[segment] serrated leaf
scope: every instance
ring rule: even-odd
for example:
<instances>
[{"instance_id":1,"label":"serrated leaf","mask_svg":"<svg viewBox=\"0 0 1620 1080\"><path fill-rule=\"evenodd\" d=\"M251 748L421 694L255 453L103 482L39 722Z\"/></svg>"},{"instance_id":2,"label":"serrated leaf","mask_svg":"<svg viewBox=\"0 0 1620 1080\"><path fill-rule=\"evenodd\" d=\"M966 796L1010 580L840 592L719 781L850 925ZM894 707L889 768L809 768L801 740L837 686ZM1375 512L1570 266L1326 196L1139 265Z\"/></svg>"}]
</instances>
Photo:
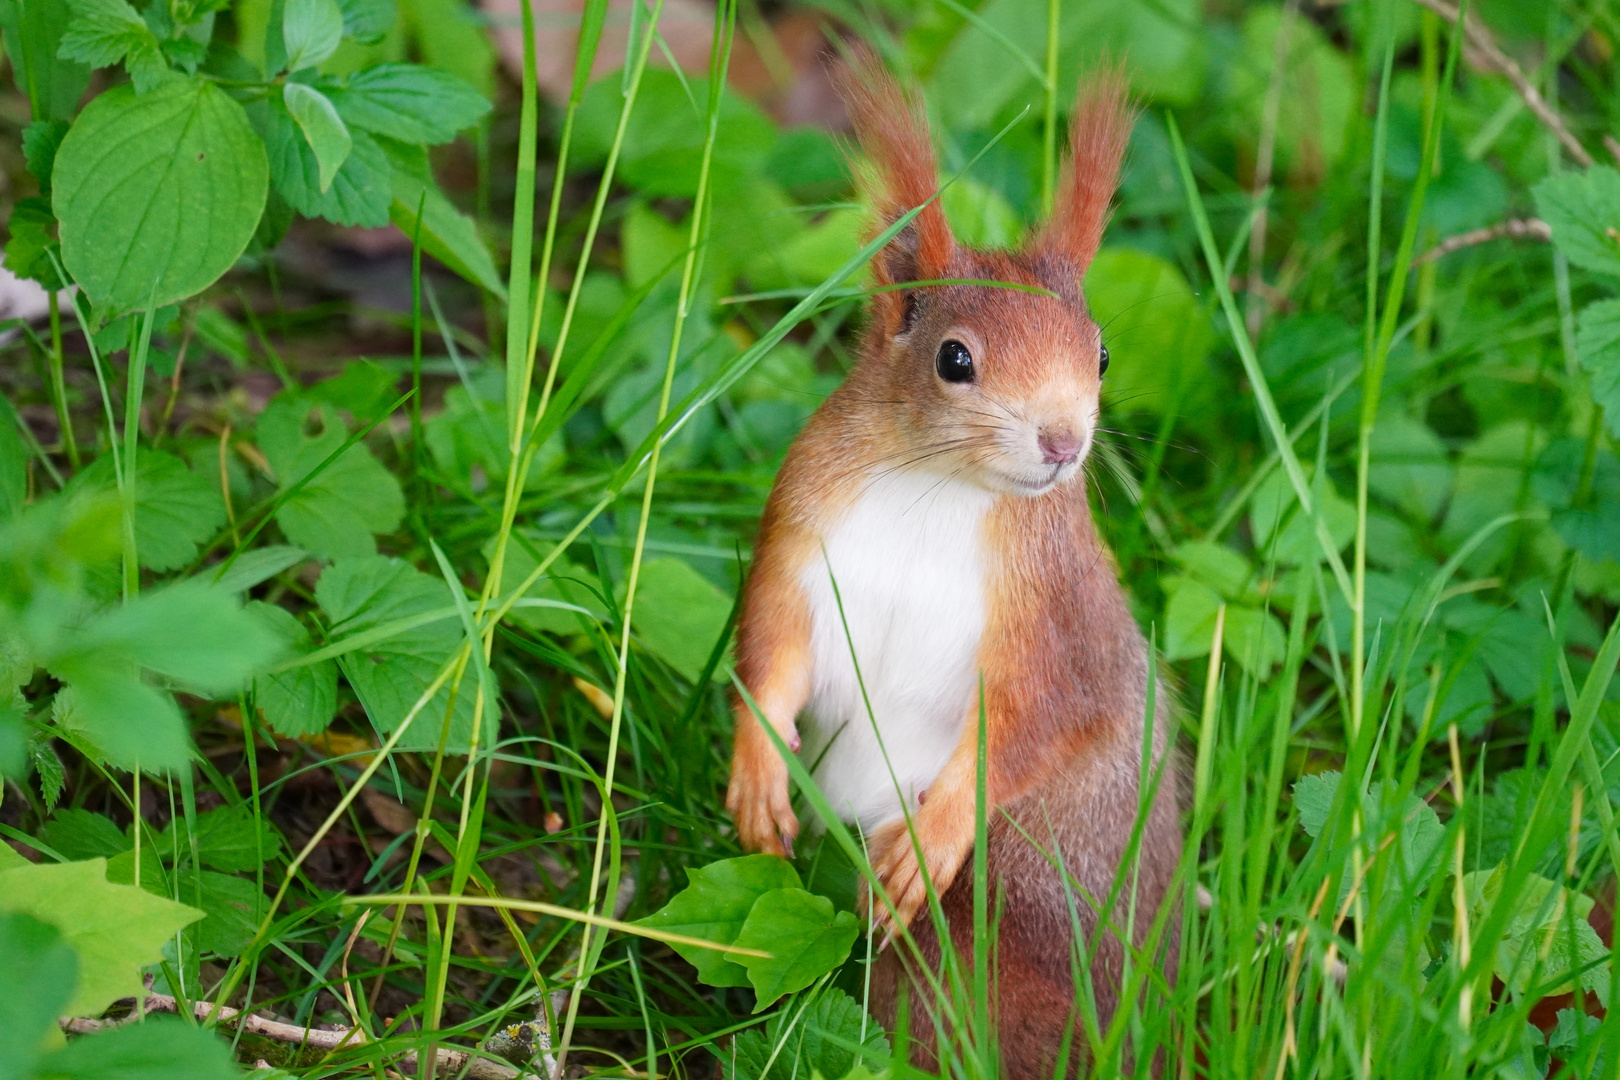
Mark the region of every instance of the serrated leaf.
<instances>
[{"instance_id":1,"label":"serrated leaf","mask_svg":"<svg viewBox=\"0 0 1620 1080\"><path fill-rule=\"evenodd\" d=\"M1517 994L1527 995L1534 989L1549 995L1571 992L1576 981L1607 1008L1610 984L1606 963L1608 951L1587 918L1594 905L1591 898L1566 888L1538 874L1529 873L1515 900L1511 919L1495 950L1494 973ZM1474 871L1463 876L1463 885L1474 920L1482 921L1499 902L1505 881L1505 865L1500 864L1491 871Z\"/></svg>"},{"instance_id":2,"label":"serrated leaf","mask_svg":"<svg viewBox=\"0 0 1620 1080\"><path fill-rule=\"evenodd\" d=\"M336 0L286 0L283 10L283 37L287 70L295 72L318 64L334 53L341 41L344 28L343 13Z\"/></svg>"},{"instance_id":3,"label":"serrated leaf","mask_svg":"<svg viewBox=\"0 0 1620 1080\"><path fill-rule=\"evenodd\" d=\"M348 124L409 144L451 142L458 132L471 126L490 110L490 103L472 86L448 72L419 64L381 64L353 74L343 86L330 90L333 103Z\"/></svg>"},{"instance_id":4,"label":"serrated leaf","mask_svg":"<svg viewBox=\"0 0 1620 1080\"><path fill-rule=\"evenodd\" d=\"M841 990L830 987L823 990L801 1015L792 1010L775 1013L763 1028L738 1033L730 1053L721 1058L723 1080L762 1080L770 1063L769 1076L774 1080L817 1075L853 1079L862 1075L871 1076L868 1066L888 1062L892 1048L880 1025L866 1014L859 1003ZM858 1058L853 1048L860 1047L863 1054Z\"/></svg>"},{"instance_id":5,"label":"serrated leaf","mask_svg":"<svg viewBox=\"0 0 1620 1080\"><path fill-rule=\"evenodd\" d=\"M316 584L316 599L329 621L329 638L335 641L413 617L442 611L448 614L343 656L342 671L380 732L390 733L397 727L462 641L465 633L454 613L454 600L442 579L427 576L402 561L376 556L344 558L326 570ZM400 749L431 749L436 747L449 703L449 687L442 687L420 713L400 745ZM448 744L451 753L465 752L470 743L474 694L463 692L457 696ZM497 703L487 701L484 712L487 729L482 743L487 746L499 711Z\"/></svg>"},{"instance_id":6,"label":"serrated leaf","mask_svg":"<svg viewBox=\"0 0 1620 1080\"><path fill-rule=\"evenodd\" d=\"M204 916L202 912L129 886L108 883L105 859L20 867L0 872L0 910L23 913L55 926L80 959L80 982L66 1013L72 1016L98 1015L117 999L143 994L140 968L159 959L163 944L179 930Z\"/></svg>"},{"instance_id":7,"label":"serrated leaf","mask_svg":"<svg viewBox=\"0 0 1620 1080\"><path fill-rule=\"evenodd\" d=\"M387 224L391 197L391 167L375 140L363 130L350 130L351 149L324 192L320 184L320 162L282 100L272 98L264 111L270 175L276 191L292 209L307 217L321 217L338 224L377 227Z\"/></svg>"},{"instance_id":8,"label":"serrated leaf","mask_svg":"<svg viewBox=\"0 0 1620 1080\"><path fill-rule=\"evenodd\" d=\"M179 894L207 913L195 929L197 945L202 951L226 957L236 957L253 940L267 904L264 895L254 881L208 870L180 874Z\"/></svg>"},{"instance_id":9,"label":"serrated leaf","mask_svg":"<svg viewBox=\"0 0 1620 1080\"><path fill-rule=\"evenodd\" d=\"M1313 838L1319 836L1327 820L1342 775L1336 771L1326 771L1301 777L1293 787L1294 798L1301 825L1307 835Z\"/></svg>"},{"instance_id":10,"label":"serrated leaf","mask_svg":"<svg viewBox=\"0 0 1620 1080\"><path fill-rule=\"evenodd\" d=\"M176 1018L158 1017L72 1041L67 1047L47 1057L41 1064L41 1071L50 1076L69 1076L77 1080L236 1080L240 1076L227 1045L209 1029L192 1026Z\"/></svg>"},{"instance_id":11,"label":"serrated leaf","mask_svg":"<svg viewBox=\"0 0 1620 1080\"><path fill-rule=\"evenodd\" d=\"M405 235L418 238L422 249L465 279L504 300L506 289L492 258L472 219L455 208L433 180L425 152L419 147L411 147L383 138L378 140L392 165L390 218Z\"/></svg>"},{"instance_id":12,"label":"serrated leaf","mask_svg":"<svg viewBox=\"0 0 1620 1080\"><path fill-rule=\"evenodd\" d=\"M161 572L185 566L197 557L199 545L210 538L226 521L226 508L216 482L191 471L181 460L162 450L142 450L137 460L135 483L136 508L135 529L137 555L142 566ZM105 453L75 478L69 490L97 490L108 493L117 492L112 455Z\"/></svg>"},{"instance_id":13,"label":"serrated leaf","mask_svg":"<svg viewBox=\"0 0 1620 1080\"><path fill-rule=\"evenodd\" d=\"M267 823L256 817L247 805L238 805L201 812L194 817L198 857L203 865L218 871L248 872L279 856L281 847L280 837ZM157 849L167 858L172 858L171 852L178 851L180 858L190 860L191 833L183 816L178 818L158 836Z\"/></svg>"},{"instance_id":14,"label":"serrated leaf","mask_svg":"<svg viewBox=\"0 0 1620 1080\"><path fill-rule=\"evenodd\" d=\"M23 913L0 913L0 971L0 1075L23 1078L35 1075L35 1064L57 1020L71 1000L78 977L78 957L56 927Z\"/></svg>"},{"instance_id":15,"label":"serrated leaf","mask_svg":"<svg viewBox=\"0 0 1620 1080\"><path fill-rule=\"evenodd\" d=\"M65 284L52 260L52 253L60 260L60 246L56 237L57 221L46 198L29 196L18 200L14 205L8 224L10 236L5 245L5 265L13 274L36 281L46 288L54 290L64 288Z\"/></svg>"},{"instance_id":16,"label":"serrated leaf","mask_svg":"<svg viewBox=\"0 0 1620 1080\"><path fill-rule=\"evenodd\" d=\"M350 154L353 144L349 131L331 100L319 90L304 84L290 81L283 86L283 101L289 113L297 123L316 158L318 167L318 191L324 195L329 191L336 173Z\"/></svg>"},{"instance_id":17,"label":"serrated leaf","mask_svg":"<svg viewBox=\"0 0 1620 1080\"><path fill-rule=\"evenodd\" d=\"M366 422L382 418L391 404L398 397L399 373L371 361L362 359L349 362L338 375L307 388L306 393L311 399L335 406L351 414L357 421Z\"/></svg>"},{"instance_id":18,"label":"serrated leaf","mask_svg":"<svg viewBox=\"0 0 1620 1080\"><path fill-rule=\"evenodd\" d=\"M803 989L844 962L859 932L859 924L853 912L836 910L831 900L798 888L782 888L765 893L755 902L733 946L769 952L769 958L728 953L727 959L743 966L756 993L755 1013L762 1011L783 995Z\"/></svg>"},{"instance_id":19,"label":"serrated leaf","mask_svg":"<svg viewBox=\"0 0 1620 1080\"><path fill-rule=\"evenodd\" d=\"M1582 172L1555 172L1536 185L1533 194L1538 214L1551 227L1553 244L1575 265L1603 273L1620 276L1620 244L1613 238L1612 231L1620 228L1620 173L1610 166L1597 165Z\"/></svg>"},{"instance_id":20,"label":"serrated leaf","mask_svg":"<svg viewBox=\"0 0 1620 1080\"><path fill-rule=\"evenodd\" d=\"M139 12L125 0L66 0L75 14L60 42L58 57L82 62L92 67L105 67L124 61L137 93L146 93L172 74L156 39Z\"/></svg>"},{"instance_id":21,"label":"serrated leaf","mask_svg":"<svg viewBox=\"0 0 1620 1080\"><path fill-rule=\"evenodd\" d=\"M264 207L268 174L264 151L241 106L211 82L180 78L139 97L128 87L114 87L89 103L64 139L54 162L52 204L61 226L62 260L104 317L174 303L204 289L231 267L251 239Z\"/></svg>"},{"instance_id":22,"label":"serrated leaf","mask_svg":"<svg viewBox=\"0 0 1620 1080\"><path fill-rule=\"evenodd\" d=\"M191 742L185 721L171 695L144 683L132 668L81 672L53 698L52 716L59 733L88 757L126 771L162 772L179 770L190 766Z\"/></svg>"},{"instance_id":23,"label":"serrated leaf","mask_svg":"<svg viewBox=\"0 0 1620 1080\"><path fill-rule=\"evenodd\" d=\"M41 194L49 197L56 153L70 126L67 122L59 120L36 120L23 129L22 145L28 169L38 182Z\"/></svg>"},{"instance_id":24,"label":"serrated leaf","mask_svg":"<svg viewBox=\"0 0 1620 1080\"><path fill-rule=\"evenodd\" d=\"M309 477L302 487L278 508L275 519L289 540L312 553L331 558L375 552L374 533L392 532L404 516L404 496L397 480L372 455L365 445L357 443L317 474L310 475L347 440L347 430L335 407L314 403L304 396L283 394L274 399L259 418L258 441L283 492Z\"/></svg>"},{"instance_id":25,"label":"serrated leaf","mask_svg":"<svg viewBox=\"0 0 1620 1080\"><path fill-rule=\"evenodd\" d=\"M271 728L281 734L295 736L316 734L326 729L335 713L337 668L335 661L326 660L259 675L254 682L255 704ZM277 606L261 602L252 602L248 610L277 636L283 645L284 655L295 656L312 651L313 643L307 630L291 613Z\"/></svg>"},{"instance_id":26,"label":"serrated leaf","mask_svg":"<svg viewBox=\"0 0 1620 1080\"><path fill-rule=\"evenodd\" d=\"M800 879L790 863L776 856L752 855L718 861L703 867L687 869L688 887L675 895L662 909L640 920L638 924L726 945L734 944L758 898L771 891L800 887ZM675 950L697 969L699 980L711 986L749 986L748 972L741 964L727 958L723 951L673 943Z\"/></svg>"},{"instance_id":27,"label":"serrated leaf","mask_svg":"<svg viewBox=\"0 0 1620 1080\"><path fill-rule=\"evenodd\" d=\"M303 549L286 545L268 545L247 552L221 573L211 568L198 576L223 591L233 593L244 592L308 559L308 554Z\"/></svg>"},{"instance_id":28,"label":"serrated leaf","mask_svg":"<svg viewBox=\"0 0 1620 1080\"><path fill-rule=\"evenodd\" d=\"M103 815L80 809L64 809L57 812L42 830L41 838L56 851L70 860L82 860L99 857L108 858L118 855L131 847L131 841L111 819Z\"/></svg>"},{"instance_id":29,"label":"serrated leaf","mask_svg":"<svg viewBox=\"0 0 1620 1080\"><path fill-rule=\"evenodd\" d=\"M1577 351L1581 365L1590 375L1593 400L1603 406L1607 425L1611 434L1620 439L1620 300L1609 299L1595 302L1584 308L1578 316ZM1617 248L1616 272L1620 272L1620 248Z\"/></svg>"}]
</instances>

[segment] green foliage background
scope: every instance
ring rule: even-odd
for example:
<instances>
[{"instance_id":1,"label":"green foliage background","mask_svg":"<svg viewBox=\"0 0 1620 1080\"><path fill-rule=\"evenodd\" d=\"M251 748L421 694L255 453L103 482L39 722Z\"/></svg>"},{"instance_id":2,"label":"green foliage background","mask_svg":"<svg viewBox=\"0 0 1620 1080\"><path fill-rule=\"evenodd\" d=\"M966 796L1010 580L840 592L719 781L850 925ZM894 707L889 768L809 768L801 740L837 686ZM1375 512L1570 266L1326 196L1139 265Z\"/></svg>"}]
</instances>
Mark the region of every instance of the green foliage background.
<instances>
[{"instance_id":1,"label":"green foliage background","mask_svg":"<svg viewBox=\"0 0 1620 1080\"><path fill-rule=\"evenodd\" d=\"M1083 986L1074 1046L1097 1075L1125 1075L1158 1052L1177 1075L1612 1076L1620 1057L1612 935L1620 792L1620 171L1603 162L1620 109L1611 0L1476 1L1467 51L1445 0L1270 4L1222 0L828 0L769 8L721 3L709 71L663 67L659 4L636 7L623 68L587 78L608 5L588 0L571 94L559 103L497 66L485 15L449 0L2 0L8 270L50 292L48 314L7 322L0 357L0 1074L208 1077L238 1072L220 1037L160 1018L59 1041L55 1017L100 1015L139 991L274 1011L296 1025L336 1022L364 1033L331 1055L219 1029L239 1061L312 1077L371 1071L447 1045L520 1059L537 1041L591 1072L847 1078L900 1070L912 1031L882 1032L866 1013L858 840L834 825L792 865L739 854L723 809L734 600L774 469L804 421L854 363L870 237L835 136L781 124L724 81L727 57L785 15L812 14L866 42L924 90L940 149L944 207L964 242L1014 245L1049 200L1070 88L1094 64L1121 58L1142 108L1111 228L1084 287L1113 359L1088 484L1182 726L1190 774L1178 909L1184 952L1174 986L1152 947L1127 965L1128 1007L1102 1027ZM386 309L318 279L307 254L350 244L357 226L408 237ZM996 1075L989 991L960 958L937 990L960 1020L939 1045L942 1074ZM806 784L801 816L826 809Z\"/></svg>"}]
</instances>

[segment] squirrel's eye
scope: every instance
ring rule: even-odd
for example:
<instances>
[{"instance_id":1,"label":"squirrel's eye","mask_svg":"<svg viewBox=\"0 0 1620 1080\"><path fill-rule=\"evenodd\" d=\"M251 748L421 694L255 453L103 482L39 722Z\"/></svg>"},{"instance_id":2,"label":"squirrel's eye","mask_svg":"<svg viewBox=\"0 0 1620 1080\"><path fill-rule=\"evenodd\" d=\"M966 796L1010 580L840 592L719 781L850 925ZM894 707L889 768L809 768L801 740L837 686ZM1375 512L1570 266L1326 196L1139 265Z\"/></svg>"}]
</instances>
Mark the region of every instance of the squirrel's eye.
<instances>
[{"instance_id":1,"label":"squirrel's eye","mask_svg":"<svg viewBox=\"0 0 1620 1080\"><path fill-rule=\"evenodd\" d=\"M1098 372L1100 378L1107 370L1109 365L1110 357L1109 351L1106 346L1101 346L1099 352L1099 368Z\"/></svg>"},{"instance_id":2,"label":"squirrel's eye","mask_svg":"<svg viewBox=\"0 0 1620 1080\"><path fill-rule=\"evenodd\" d=\"M973 359L967 347L957 340L947 340L940 347L936 356L936 372L943 381L954 383L971 382L974 377Z\"/></svg>"}]
</instances>

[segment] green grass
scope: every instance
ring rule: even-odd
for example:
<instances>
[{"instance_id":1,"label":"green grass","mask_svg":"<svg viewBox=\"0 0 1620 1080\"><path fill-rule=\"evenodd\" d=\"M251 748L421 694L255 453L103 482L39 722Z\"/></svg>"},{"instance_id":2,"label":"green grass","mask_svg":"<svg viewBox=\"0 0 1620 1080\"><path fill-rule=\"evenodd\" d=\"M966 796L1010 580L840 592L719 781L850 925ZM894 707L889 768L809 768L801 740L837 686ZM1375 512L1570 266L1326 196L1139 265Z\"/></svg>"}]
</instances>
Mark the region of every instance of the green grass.
<instances>
[{"instance_id":1,"label":"green grass","mask_svg":"<svg viewBox=\"0 0 1620 1080\"><path fill-rule=\"evenodd\" d=\"M69 676L46 664L20 672L16 716L35 747L0 803L0 832L42 863L96 855L77 809L108 817L137 883L221 916L200 898L220 872L254 887L226 944L181 934L150 974L180 997L360 1028L365 1037L329 1056L226 1029L243 1063L263 1058L301 1077L369 1074L539 1016L564 1067L611 1075L710 1075L760 1046L774 1078L809 1077L832 1044L852 1055L869 1031L820 1028L835 989L862 1000L873 943L861 939L841 969L756 1015L749 989L706 987L661 935L631 926L685 886L685 870L739 854L722 806L731 731L730 637L755 523L790 435L853 361L865 261L906 223L788 268L769 261L847 210L848 188L738 150L762 120L716 94L751 6L721 3L710 71L676 80L652 66L662 4L638 12L628 70L587 86L608 5L591 2L566 104L541 101L531 51L482 135L480 191L510 191L505 318L482 337L464 328L484 304L413 254L409 315L375 313L398 356L370 375L336 312L283 307L281 272L239 269L243 310L224 287L96 336L88 307L73 304L81 334L9 341L2 390L30 418L71 417L54 441L16 451L24 510L8 525L0 645L24 641L47 586L86 612L137 610L175 580L255 573L246 595L292 614L309 640L255 666L232 705L182 698L198 750L189 769L130 772L52 704ZM1591 927L1613 919L1620 791L1620 486L1602 385L1615 359L1584 343L1613 277L1554 217L1554 246L1496 242L1418 263L1442 235L1561 207L1540 182L1563 170L1558 145L1502 80L1470 72L1450 23L1399 2L1276 15L1315 50L1277 70L1255 6L1152 4L1161 50L1191 41L1210 63L1202 93L1178 91L1144 50L1126 53L1145 103L1109 245L1118 279L1087 282L1116 366L1089 483L1179 725L1186 851L1151 943L1179 919L1179 978L1169 983L1154 944L1126 964L1127 1006L1102 1027L1083 984L1071 1051L1096 1077L1135 1075L1149 1059L1176 1077L1620 1076L1620 1020L1602 1016L1620 970ZM1020 23L995 3L828 6L935 93L948 209L963 233L995 236L997 213L1027 222L1049 203L1071 48L1058 49L1064 5L1030 2ZM375 543L422 575L378 594L394 605L368 623L343 612L315 578L331 551L275 563L277 544L308 546L285 513L335 485L359 452L396 478L405 510ZM1606 46L1618 28L1606 0L1548 6L1544 19L1481 3L1515 54L1555 57L1529 76L1590 146L1620 109ZM980 845L975 874L976 955L952 959L933 988L958 1021L951 1032L893 1031L864 1067L904 1075L909 1041L939 1042L942 1076L995 1076L994 1004L983 961L995 912ZM232 502L183 539L196 554L155 569L140 536L148 463L172 455ZM342 434L306 429L297 479L254 464L278 449L237 390L250 366L349 414ZM801 817L827 824L796 860L807 886L847 906L870 867L795 760ZM268 731L269 669L281 679L335 680L331 736ZM174 425L153 422L202 310L254 327L240 370L216 338L176 376L188 396ZM1030 76L988 116L945 79L961 56L1000 56ZM1287 296L1253 325L1232 289L1260 213L1268 240L1255 270ZM106 456L112 509L75 526L55 482ZM246 864L220 862L196 823L224 807L255 824ZM407 640L415 651L388 710L356 689L374 657ZM1253 187L1263 92L1285 99L1276 182ZM654 159L639 106L685 133L676 159ZM1119 925L1140 919L1128 884L1098 901ZM1307 88L1323 96L1315 130L1290 111ZM784 205L748 204L739 193L769 182Z\"/></svg>"}]
</instances>

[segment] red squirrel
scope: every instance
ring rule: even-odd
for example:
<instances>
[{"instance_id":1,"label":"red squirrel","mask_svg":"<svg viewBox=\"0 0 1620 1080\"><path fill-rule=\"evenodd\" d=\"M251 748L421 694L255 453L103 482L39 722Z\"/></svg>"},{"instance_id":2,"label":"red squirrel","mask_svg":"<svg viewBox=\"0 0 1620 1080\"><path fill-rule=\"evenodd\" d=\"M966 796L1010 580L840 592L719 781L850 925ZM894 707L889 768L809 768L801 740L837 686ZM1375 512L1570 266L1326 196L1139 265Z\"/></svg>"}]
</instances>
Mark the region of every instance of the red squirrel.
<instances>
[{"instance_id":1,"label":"red squirrel","mask_svg":"<svg viewBox=\"0 0 1620 1080\"><path fill-rule=\"evenodd\" d=\"M1102 236L1133 120L1122 76L1107 70L1083 82L1071 123L1070 152L1050 218L1017 251L978 251L956 242L939 202L936 160L923 110L870 56L857 62L841 88L873 175L865 185L881 231L916 206L924 208L872 261L872 307L855 370L816 412L788 453L765 510L738 626L737 674L763 717L790 748L800 752L797 718L807 719L802 755L834 809L865 832L876 874L927 963L940 962L916 851L919 847L960 957L972 958L972 871L958 875L973 850L981 688L986 729L991 911L1001 911L992 982L1005 1073L1012 1078L1050 1077L1067 1029L1080 1046L1070 900L1089 944L1137 820L1149 670L1147 647L1116 577L1117 565L1093 523L1082 467L1098 428L1100 387L1110 358L1080 288ZM1163 695L1158 695L1150 765L1165 772L1147 813L1139 852L1090 965L1099 1017L1105 1026L1117 1005L1127 919L1140 946L1167 890L1182 847ZM785 764L748 704L739 700L728 804L744 849L789 856L798 831ZM937 1024L926 983L893 946L882 951L872 984L876 1014L892 1025L901 979L911 979L912 1029L923 1065ZM926 283L943 279L1008 282L1034 288ZM1176 920L1170 919L1164 963L1174 965ZM1070 883L1052 864L1054 842Z\"/></svg>"}]
</instances>

